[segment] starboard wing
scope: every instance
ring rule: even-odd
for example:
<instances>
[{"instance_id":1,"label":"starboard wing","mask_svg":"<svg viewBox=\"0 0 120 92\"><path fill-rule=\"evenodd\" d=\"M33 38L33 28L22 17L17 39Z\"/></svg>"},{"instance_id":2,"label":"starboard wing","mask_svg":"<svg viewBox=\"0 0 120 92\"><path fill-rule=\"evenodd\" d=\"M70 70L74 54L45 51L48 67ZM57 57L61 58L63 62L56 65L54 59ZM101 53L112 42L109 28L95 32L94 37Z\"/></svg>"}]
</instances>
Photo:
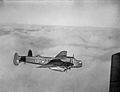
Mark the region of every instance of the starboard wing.
<instances>
[{"instance_id":1,"label":"starboard wing","mask_svg":"<svg viewBox=\"0 0 120 92\"><path fill-rule=\"evenodd\" d=\"M67 51L61 51L60 53L56 55L56 59L58 57L66 57L67 55Z\"/></svg>"}]
</instances>

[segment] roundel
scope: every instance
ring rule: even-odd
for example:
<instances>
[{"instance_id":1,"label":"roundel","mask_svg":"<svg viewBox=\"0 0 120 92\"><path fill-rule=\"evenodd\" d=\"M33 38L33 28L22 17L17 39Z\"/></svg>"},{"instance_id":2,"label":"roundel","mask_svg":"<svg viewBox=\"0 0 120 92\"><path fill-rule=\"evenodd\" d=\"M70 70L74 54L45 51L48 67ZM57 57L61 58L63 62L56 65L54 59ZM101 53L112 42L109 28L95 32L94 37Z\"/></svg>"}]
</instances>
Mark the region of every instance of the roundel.
<instances>
[{"instance_id":1,"label":"roundel","mask_svg":"<svg viewBox=\"0 0 120 92\"><path fill-rule=\"evenodd\" d=\"M42 63L46 62L42 60L41 63Z\"/></svg>"}]
</instances>

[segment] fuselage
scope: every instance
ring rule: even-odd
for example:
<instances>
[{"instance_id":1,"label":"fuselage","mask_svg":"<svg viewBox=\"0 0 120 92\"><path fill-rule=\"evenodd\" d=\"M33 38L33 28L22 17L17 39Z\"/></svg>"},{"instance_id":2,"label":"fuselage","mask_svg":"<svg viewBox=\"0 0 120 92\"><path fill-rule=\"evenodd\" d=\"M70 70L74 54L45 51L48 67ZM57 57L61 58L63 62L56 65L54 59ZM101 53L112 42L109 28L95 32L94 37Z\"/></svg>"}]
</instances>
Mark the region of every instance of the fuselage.
<instances>
[{"instance_id":1,"label":"fuselage","mask_svg":"<svg viewBox=\"0 0 120 92\"><path fill-rule=\"evenodd\" d=\"M49 57L35 56L30 57L26 56L21 56L21 58L20 62L32 63L33 64L44 65L48 63L52 60L57 59L59 59L64 62L70 62L74 64L72 68L78 68L82 66L82 61L80 60L78 60L73 57L63 57L59 58L61 57L57 58L53 57ZM26 58L25 59L25 60L22 59Z\"/></svg>"}]
</instances>

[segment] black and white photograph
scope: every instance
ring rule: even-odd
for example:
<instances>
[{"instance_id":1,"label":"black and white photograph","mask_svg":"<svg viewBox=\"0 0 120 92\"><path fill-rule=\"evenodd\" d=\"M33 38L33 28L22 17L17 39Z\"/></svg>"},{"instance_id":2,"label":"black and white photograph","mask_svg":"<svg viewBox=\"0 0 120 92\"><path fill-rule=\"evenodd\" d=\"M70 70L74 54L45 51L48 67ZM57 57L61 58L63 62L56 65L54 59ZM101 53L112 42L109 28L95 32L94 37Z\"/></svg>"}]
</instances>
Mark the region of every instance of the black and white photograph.
<instances>
[{"instance_id":1,"label":"black and white photograph","mask_svg":"<svg viewBox=\"0 0 120 92\"><path fill-rule=\"evenodd\" d=\"M0 0L0 92L120 92L120 0Z\"/></svg>"}]
</instances>

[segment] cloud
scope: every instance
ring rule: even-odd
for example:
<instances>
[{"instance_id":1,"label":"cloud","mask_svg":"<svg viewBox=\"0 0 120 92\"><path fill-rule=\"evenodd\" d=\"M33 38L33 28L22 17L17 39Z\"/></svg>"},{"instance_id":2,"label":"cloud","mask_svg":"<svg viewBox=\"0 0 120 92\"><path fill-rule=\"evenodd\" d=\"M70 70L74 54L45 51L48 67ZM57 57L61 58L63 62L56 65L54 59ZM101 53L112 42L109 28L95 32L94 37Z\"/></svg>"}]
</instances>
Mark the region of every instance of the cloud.
<instances>
[{"instance_id":1,"label":"cloud","mask_svg":"<svg viewBox=\"0 0 120 92\"><path fill-rule=\"evenodd\" d=\"M100 91L105 92L107 92L109 88L108 86L109 84L109 66L105 67L108 63L109 62L105 63L102 63L98 61L95 62L91 64L90 65L90 66L84 69L80 70L75 70L71 71L71 74L70 72L65 75L59 80L56 83L55 89L54 87L55 92L71 92L69 91L74 92L102 92Z\"/></svg>"},{"instance_id":2,"label":"cloud","mask_svg":"<svg viewBox=\"0 0 120 92\"><path fill-rule=\"evenodd\" d=\"M10 34L0 36L0 43L1 41L0 48L0 91L3 92L27 92L25 91L34 92L67 92L71 92L69 91L76 92L107 92L109 88L110 58L111 54L116 52L119 48L115 46L119 45L119 31L111 30L102 29L102 31L97 29L90 29L88 30L84 28L83 32L83 28L78 30L79 29L72 28L72 30L69 30L67 28L59 27L56 29L53 27L51 27L50 31L45 31L49 29L49 27L45 26L47 27L45 27L39 31L30 31L26 30L22 31L15 30L11 30ZM39 53L45 56L52 56L56 55L59 51L63 50L68 50L68 55L72 55L73 51L74 52L77 59L80 59L82 56L83 62L83 67L78 69L73 69L70 71L64 73L48 70L50 69L39 69L32 65L28 64L25 64L21 63L18 67L14 66L12 62L14 53L17 52L21 55L26 55L29 48L33 48L32 49L35 55ZM63 31L58 31L58 30L62 30ZM4 30L3 33L4 35Z\"/></svg>"}]
</instances>

